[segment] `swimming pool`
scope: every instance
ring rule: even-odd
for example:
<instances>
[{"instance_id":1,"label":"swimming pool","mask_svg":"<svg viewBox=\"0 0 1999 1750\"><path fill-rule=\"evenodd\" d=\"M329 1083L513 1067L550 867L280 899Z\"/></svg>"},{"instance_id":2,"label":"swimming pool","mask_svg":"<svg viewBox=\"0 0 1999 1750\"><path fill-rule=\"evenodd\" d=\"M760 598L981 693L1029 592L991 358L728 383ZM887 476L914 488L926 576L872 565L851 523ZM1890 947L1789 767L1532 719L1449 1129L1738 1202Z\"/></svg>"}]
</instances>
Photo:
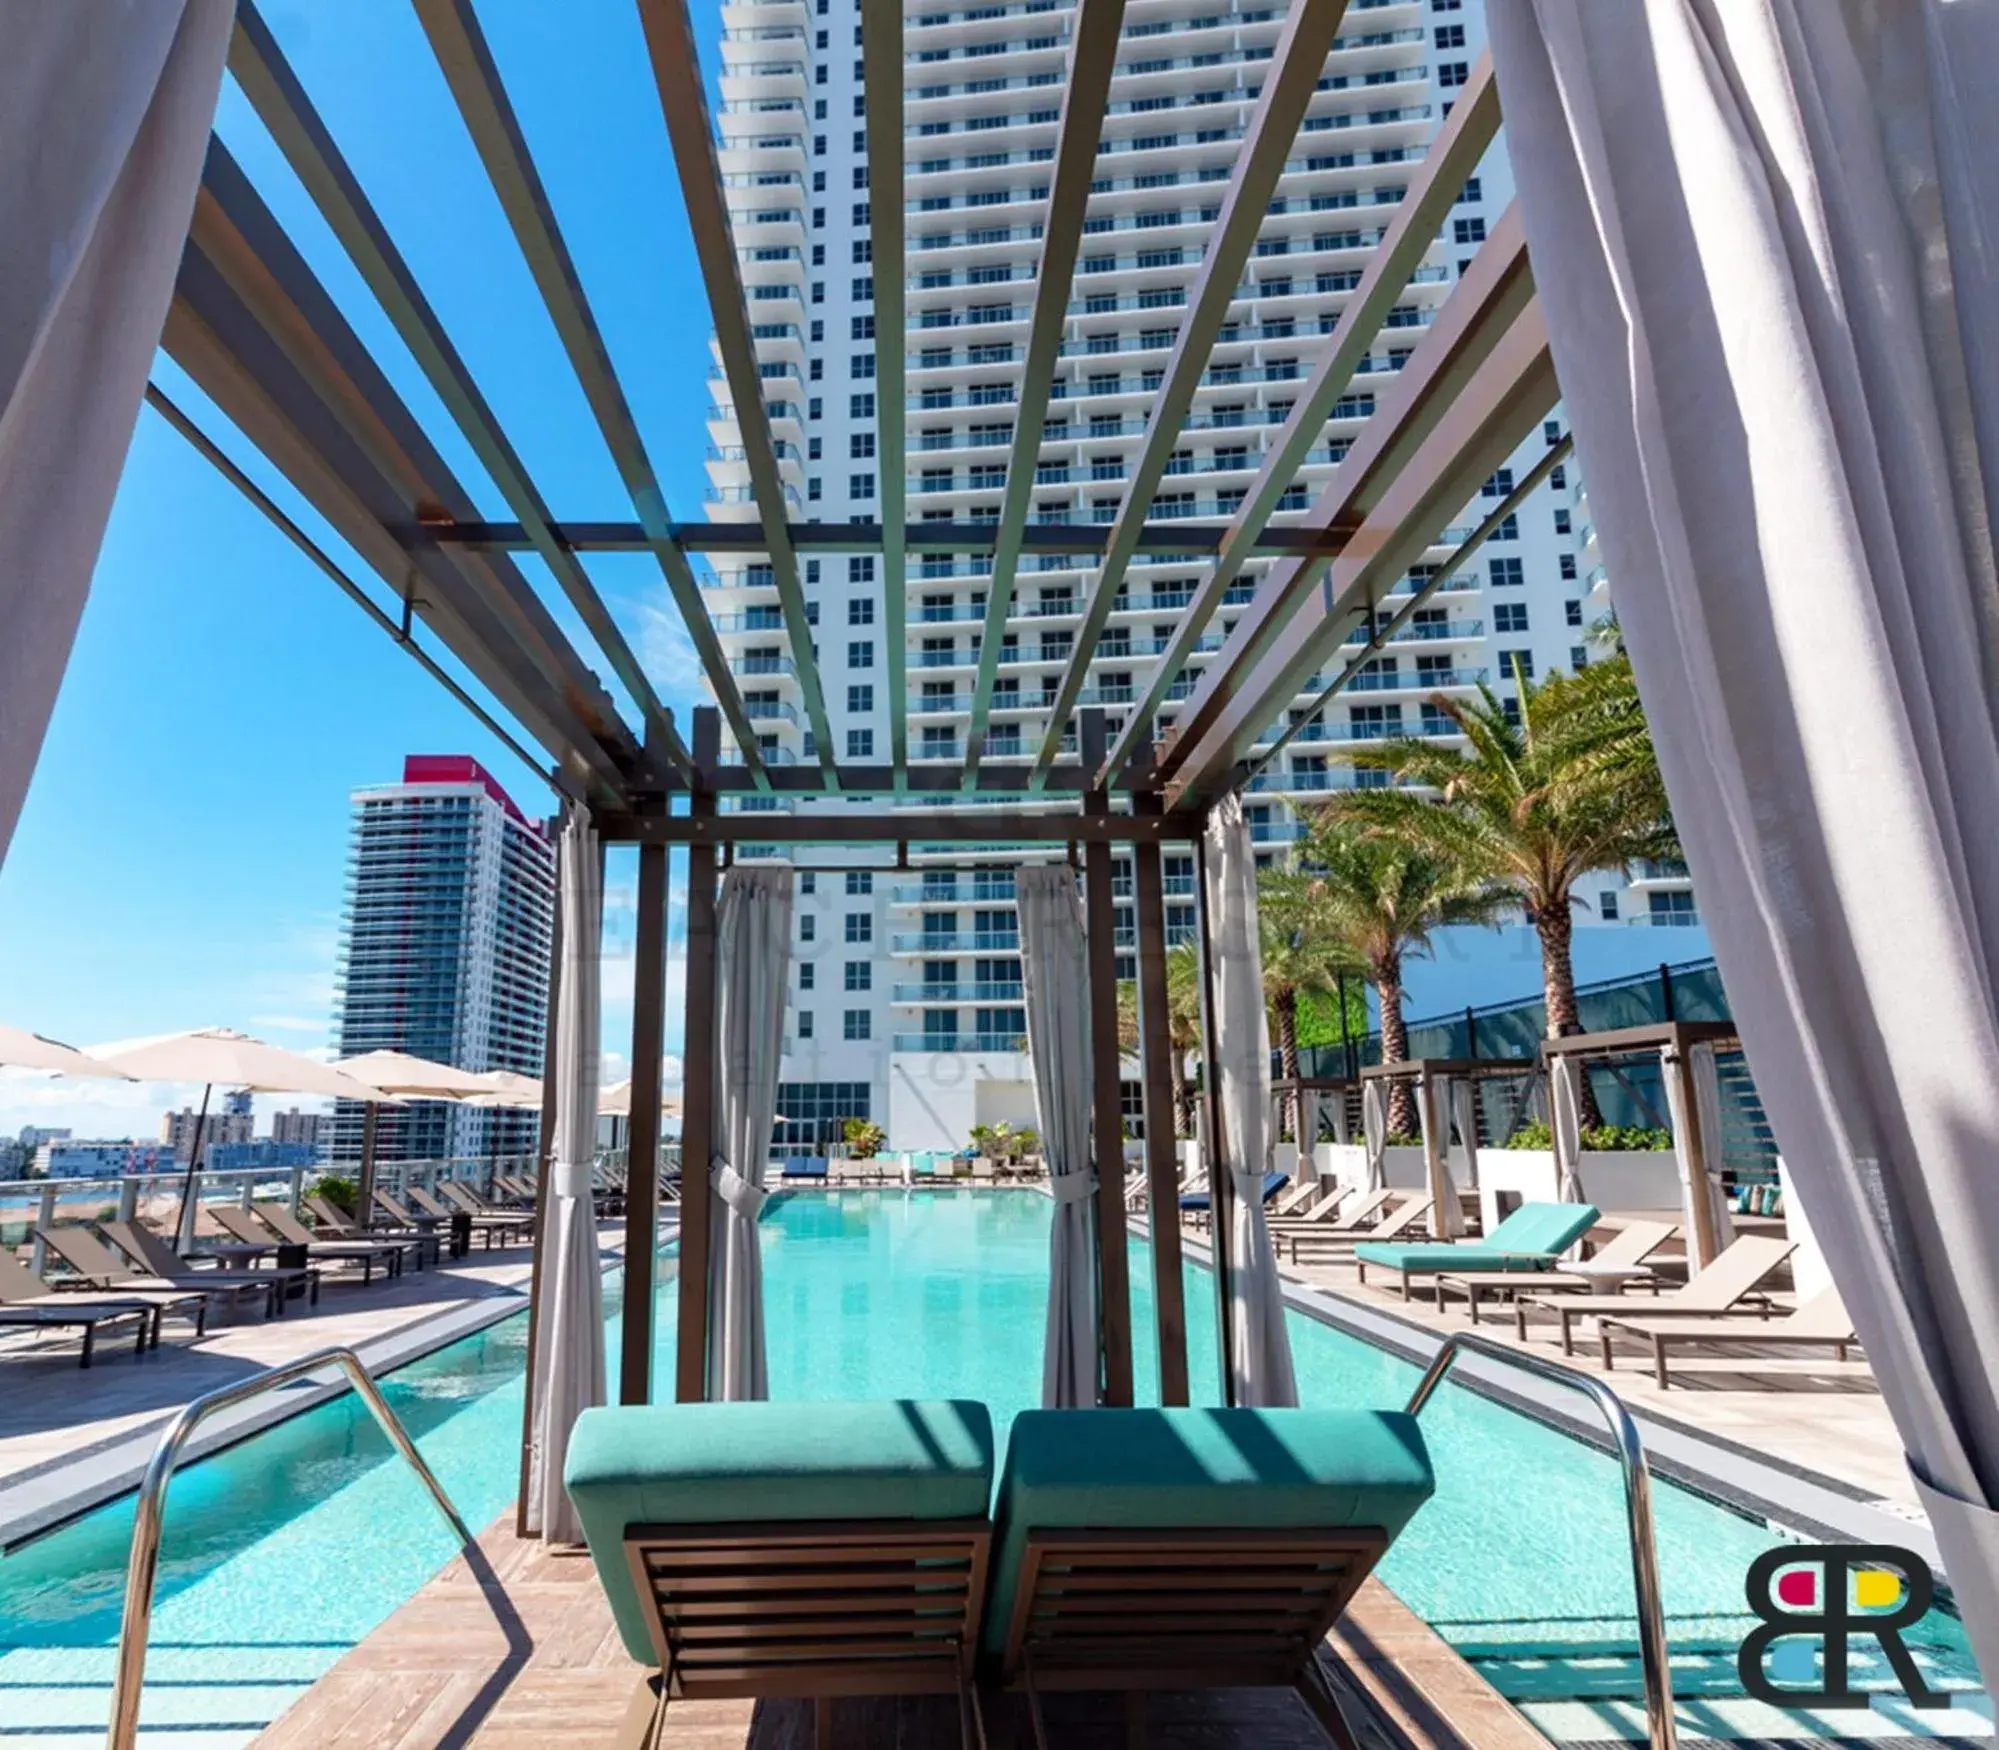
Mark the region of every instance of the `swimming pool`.
<instances>
[{"instance_id":1,"label":"swimming pool","mask_svg":"<svg viewBox=\"0 0 1999 1750\"><path fill-rule=\"evenodd\" d=\"M193 1750L242 1745L449 1559L453 1540L356 1401L346 1396L181 1473L171 1489L144 1720ZM1603 1740L1640 1717L1620 1486L1613 1462L1579 1442L1468 1392L1447 1389L1425 1413L1440 1489L1385 1562L1383 1575L1412 1607L1559 1738ZM763 1223L772 1393L795 1398L959 1395L986 1400L1002 1428L1038 1398L1049 1203L1028 1192L842 1192L775 1197ZM105 1719L132 1509L119 1501L0 1561L0 1747L88 1745ZM1741 1608L1744 1569L1775 1537L1757 1522L1668 1483L1656 1495L1674 1673L1692 1734L1811 1737L1838 1725L1772 1714L1736 1697L1733 1650L1750 1623ZM482 1527L513 1499L517 1473L524 1330L517 1317L396 1372L385 1388L468 1523ZM1296 1313L1290 1318L1302 1396L1308 1404L1382 1407L1405 1401L1416 1370L1367 1344ZM1214 1336L1206 1274L1189 1270L1190 1358L1197 1402L1217 1395ZM1956 1622L1934 1614L1915 1649L1934 1681L1969 1684L1971 1666ZM1148 1266L1136 1248L1132 1275L1141 1396L1154 1352ZM1896 1725L1908 1737L1981 1729L1956 1710ZM670 1378L671 1292L667 1290L656 1379Z\"/></svg>"}]
</instances>

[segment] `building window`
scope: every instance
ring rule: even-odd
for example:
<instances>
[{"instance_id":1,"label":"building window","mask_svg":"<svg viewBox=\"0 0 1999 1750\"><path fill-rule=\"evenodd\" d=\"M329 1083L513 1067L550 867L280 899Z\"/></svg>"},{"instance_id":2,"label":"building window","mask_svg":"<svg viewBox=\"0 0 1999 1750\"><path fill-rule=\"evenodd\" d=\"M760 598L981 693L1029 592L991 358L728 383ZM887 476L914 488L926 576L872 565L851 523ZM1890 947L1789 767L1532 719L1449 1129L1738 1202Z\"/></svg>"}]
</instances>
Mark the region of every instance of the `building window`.
<instances>
[{"instance_id":1,"label":"building window","mask_svg":"<svg viewBox=\"0 0 1999 1750\"><path fill-rule=\"evenodd\" d=\"M1453 238L1458 247L1482 243L1486 235L1485 219L1478 217L1459 218L1453 222Z\"/></svg>"},{"instance_id":2,"label":"building window","mask_svg":"<svg viewBox=\"0 0 1999 1750\"><path fill-rule=\"evenodd\" d=\"M1433 33L1436 47L1440 50L1461 49L1465 47L1465 32L1462 24L1437 27Z\"/></svg>"},{"instance_id":3,"label":"building window","mask_svg":"<svg viewBox=\"0 0 1999 1750\"><path fill-rule=\"evenodd\" d=\"M1567 535L1571 533L1571 514L1566 508L1558 508L1553 511L1554 527L1555 533L1559 535Z\"/></svg>"},{"instance_id":4,"label":"building window","mask_svg":"<svg viewBox=\"0 0 1999 1750\"><path fill-rule=\"evenodd\" d=\"M871 684L859 684L848 687L847 706L849 713L859 715L871 712L873 708L873 692Z\"/></svg>"},{"instance_id":5,"label":"building window","mask_svg":"<svg viewBox=\"0 0 1999 1750\"><path fill-rule=\"evenodd\" d=\"M1600 916L1606 922L1619 921L1619 895L1613 891L1605 891L1600 896Z\"/></svg>"},{"instance_id":6,"label":"building window","mask_svg":"<svg viewBox=\"0 0 1999 1750\"><path fill-rule=\"evenodd\" d=\"M848 602L848 624L853 627L871 626L874 622L874 604L872 598L855 598Z\"/></svg>"},{"instance_id":7,"label":"building window","mask_svg":"<svg viewBox=\"0 0 1999 1750\"><path fill-rule=\"evenodd\" d=\"M869 992L872 988L872 963L868 961L847 961L844 966L844 989L849 992Z\"/></svg>"},{"instance_id":8,"label":"building window","mask_svg":"<svg viewBox=\"0 0 1999 1750\"><path fill-rule=\"evenodd\" d=\"M1498 651L1498 663L1501 679L1508 680L1531 681L1534 676L1534 663L1531 649L1515 649Z\"/></svg>"},{"instance_id":9,"label":"building window","mask_svg":"<svg viewBox=\"0 0 1999 1750\"><path fill-rule=\"evenodd\" d=\"M1562 579L1572 581L1577 578L1577 566L1575 554L1564 553L1558 557L1559 574Z\"/></svg>"},{"instance_id":10,"label":"building window","mask_svg":"<svg viewBox=\"0 0 1999 1750\"><path fill-rule=\"evenodd\" d=\"M846 733L846 755L851 760L869 759L873 757L874 748L873 731L867 728L849 729Z\"/></svg>"},{"instance_id":11,"label":"building window","mask_svg":"<svg viewBox=\"0 0 1999 1750\"><path fill-rule=\"evenodd\" d=\"M801 894L808 896L813 895L816 891L816 874L810 871L799 874L799 890Z\"/></svg>"},{"instance_id":12,"label":"building window","mask_svg":"<svg viewBox=\"0 0 1999 1750\"><path fill-rule=\"evenodd\" d=\"M803 914L799 919L799 933L801 942L810 942L815 939L816 931L816 918L810 914Z\"/></svg>"},{"instance_id":13,"label":"building window","mask_svg":"<svg viewBox=\"0 0 1999 1750\"><path fill-rule=\"evenodd\" d=\"M1461 61L1441 62L1438 67L1438 82L1440 90L1450 90L1464 86L1468 82L1469 64Z\"/></svg>"},{"instance_id":14,"label":"building window","mask_svg":"<svg viewBox=\"0 0 1999 1750\"><path fill-rule=\"evenodd\" d=\"M850 668L864 670L874 667L874 646L872 640L855 640L848 644L848 664Z\"/></svg>"},{"instance_id":15,"label":"building window","mask_svg":"<svg viewBox=\"0 0 1999 1750\"><path fill-rule=\"evenodd\" d=\"M1588 651L1586 646L1579 645L1570 647L1570 663L1572 670L1579 671L1588 665Z\"/></svg>"},{"instance_id":16,"label":"building window","mask_svg":"<svg viewBox=\"0 0 1999 1750\"><path fill-rule=\"evenodd\" d=\"M854 433L850 437L850 459L859 460L872 459L876 453L876 435L870 431Z\"/></svg>"},{"instance_id":17,"label":"building window","mask_svg":"<svg viewBox=\"0 0 1999 1750\"><path fill-rule=\"evenodd\" d=\"M810 1039L814 1037L813 1026L814 1018L811 1010L799 1010L796 1016L796 1036L801 1039Z\"/></svg>"},{"instance_id":18,"label":"building window","mask_svg":"<svg viewBox=\"0 0 1999 1750\"><path fill-rule=\"evenodd\" d=\"M871 1039L871 1012L865 1009L848 1009L843 1012L843 1038L850 1041L866 1041Z\"/></svg>"},{"instance_id":19,"label":"building window","mask_svg":"<svg viewBox=\"0 0 1999 1750\"><path fill-rule=\"evenodd\" d=\"M848 897L863 897L872 895L872 874L862 871L849 871L845 877L845 892Z\"/></svg>"},{"instance_id":20,"label":"building window","mask_svg":"<svg viewBox=\"0 0 1999 1750\"><path fill-rule=\"evenodd\" d=\"M864 313L851 317L850 322L850 339L857 341L872 340L875 336L874 318L872 314Z\"/></svg>"},{"instance_id":21,"label":"building window","mask_svg":"<svg viewBox=\"0 0 1999 1750\"><path fill-rule=\"evenodd\" d=\"M850 584L859 584L872 583L875 578L875 562L873 556L856 556L849 559L848 580Z\"/></svg>"},{"instance_id":22,"label":"building window","mask_svg":"<svg viewBox=\"0 0 1999 1750\"><path fill-rule=\"evenodd\" d=\"M1552 470L1550 476L1550 484L1553 489L1559 491L1566 489L1566 465L1558 464Z\"/></svg>"},{"instance_id":23,"label":"building window","mask_svg":"<svg viewBox=\"0 0 1999 1750\"><path fill-rule=\"evenodd\" d=\"M875 355L870 353L852 355L850 362L850 376L856 380L872 380L875 375Z\"/></svg>"},{"instance_id":24,"label":"building window","mask_svg":"<svg viewBox=\"0 0 1999 1750\"><path fill-rule=\"evenodd\" d=\"M850 396L850 417L857 419L871 419L875 417L876 411L875 396L871 393L863 393Z\"/></svg>"},{"instance_id":25,"label":"building window","mask_svg":"<svg viewBox=\"0 0 1999 1750\"><path fill-rule=\"evenodd\" d=\"M1505 602L1494 605L1493 620L1494 631L1500 633L1524 633L1528 631L1528 608L1524 602Z\"/></svg>"},{"instance_id":26,"label":"building window","mask_svg":"<svg viewBox=\"0 0 1999 1750\"><path fill-rule=\"evenodd\" d=\"M875 497L876 486L875 475L871 473L850 474L849 496L854 499L871 499Z\"/></svg>"},{"instance_id":27,"label":"building window","mask_svg":"<svg viewBox=\"0 0 1999 1750\"><path fill-rule=\"evenodd\" d=\"M1481 488L1481 497L1498 499L1508 496L1514 489L1514 477L1511 468L1502 468L1494 472Z\"/></svg>"},{"instance_id":28,"label":"building window","mask_svg":"<svg viewBox=\"0 0 1999 1750\"><path fill-rule=\"evenodd\" d=\"M1544 440L1547 445L1552 446L1560 442L1562 434L1560 421L1551 419L1544 422L1543 429Z\"/></svg>"},{"instance_id":29,"label":"building window","mask_svg":"<svg viewBox=\"0 0 1999 1750\"><path fill-rule=\"evenodd\" d=\"M1491 587L1502 587L1521 586L1524 581L1523 563L1518 557L1493 558L1488 565L1488 576Z\"/></svg>"},{"instance_id":30,"label":"building window","mask_svg":"<svg viewBox=\"0 0 1999 1750\"><path fill-rule=\"evenodd\" d=\"M868 1118L871 1108L871 1089L867 1082L779 1083L776 1128L773 1137L773 1149L779 1152L811 1152L842 1140L844 1122L850 1118Z\"/></svg>"},{"instance_id":31,"label":"building window","mask_svg":"<svg viewBox=\"0 0 1999 1750\"><path fill-rule=\"evenodd\" d=\"M804 993L815 989L816 964L808 961L799 963L799 990Z\"/></svg>"},{"instance_id":32,"label":"building window","mask_svg":"<svg viewBox=\"0 0 1999 1750\"><path fill-rule=\"evenodd\" d=\"M1571 627L1580 627L1583 623L1583 605L1580 600L1570 599L1564 603L1565 623Z\"/></svg>"},{"instance_id":33,"label":"building window","mask_svg":"<svg viewBox=\"0 0 1999 1750\"><path fill-rule=\"evenodd\" d=\"M873 918L871 913L865 912L846 913L844 920L844 940L850 944L872 943L873 936L872 932Z\"/></svg>"}]
</instances>

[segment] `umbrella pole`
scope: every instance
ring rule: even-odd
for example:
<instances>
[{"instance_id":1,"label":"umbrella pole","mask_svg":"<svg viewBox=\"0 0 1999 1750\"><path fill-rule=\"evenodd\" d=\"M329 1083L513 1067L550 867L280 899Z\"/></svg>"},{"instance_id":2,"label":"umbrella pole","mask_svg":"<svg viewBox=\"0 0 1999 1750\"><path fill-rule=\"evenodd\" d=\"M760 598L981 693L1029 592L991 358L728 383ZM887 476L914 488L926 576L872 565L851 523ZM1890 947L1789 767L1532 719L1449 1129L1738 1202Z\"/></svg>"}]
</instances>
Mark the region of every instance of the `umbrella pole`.
<instances>
[{"instance_id":1,"label":"umbrella pole","mask_svg":"<svg viewBox=\"0 0 1999 1750\"><path fill-rule=\"evenodd\" d=\"M206 1119L213 1083L204 1084L204 1091L190 1147L190 1158L175 1228L177 1248L191 1245L194 1231L194 1209L196 1178L200 1163Z\"/></svg>"},{"instance_id":2,"label":"umbrella pole","mask_svg":"<svg viewBox=\"0 0 1999 1750\"><path fill-rule=\"evenodd\" d=\"M356 1222L364 1229L372 1226L372 1199L375 1186L378 1136L379 1103L371 1100L365 1103L363 1133L356 1199Z\"/></svg>"}]
</instances>

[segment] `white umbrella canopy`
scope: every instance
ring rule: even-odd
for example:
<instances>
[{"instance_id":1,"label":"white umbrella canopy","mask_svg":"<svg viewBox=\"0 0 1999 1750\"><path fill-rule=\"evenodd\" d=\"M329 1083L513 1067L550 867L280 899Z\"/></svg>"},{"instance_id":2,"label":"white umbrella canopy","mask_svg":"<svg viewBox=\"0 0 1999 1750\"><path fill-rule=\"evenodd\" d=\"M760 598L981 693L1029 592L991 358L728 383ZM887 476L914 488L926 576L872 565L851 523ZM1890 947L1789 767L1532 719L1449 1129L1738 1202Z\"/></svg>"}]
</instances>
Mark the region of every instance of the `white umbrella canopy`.
<instances>
[{"instance_id":1,"label":"white umbrella canopy","mask_svg":"<svg viewBox=\"0 0 1999 1750\"><path fill-rule=\"evenodd\" d=\"M91 1048L89 1056L119 1072L140 1080L199 1083L257 1091L325 1095L364 1101L383 1099L382 1091L327 1064L273 1046L228 1028L205 1028Z\"/></svg>"},{"instance_id":2,"label":"white umbrella canopy","mask_svg":"<svg viewBox=\"0 0 1999 1750\"><path fill-rule=\"evenodd\" d=\"M397 1096L412 1099L464 1100L490 1092L488 1085L478 1073L387 1049L340 1060L334 1068L379 1091L379 1096Z\"/></svg>"},{"instance_id":3,"label":"white umbrella canopy","mask_svg":"<svg viewBox=\"0 0 1999 1750\"><path fill-rule=\"evenodd\" d=\"M121 1079L132 1079L127 1073L81 1051L31 1032L0 1024L0 1067L18 1067L81 1076Z\"/></svg>"},{"instance_id":4,"label":"white umbrella canopy","mask_svg":"<svg viewBox=\"0 0 1999 1750\"><path fill-rule=\"evenodd\" d=\"M629 1078L604 1088L599 1101L599 1114L606 1116L629 1117L631 1109L632 1082ZM662 1093L660 1103L662 1115L682 1116L682 1099L678 1096Z\"/></svg>"},{"instance_id":5,"label":"white umbrella canopy","mask_svg":"<svg viewBox=\"0 0 1999 1750\"><path fill-rule=\"evenodd\" d=\"M465 1096L465 1103L477 1106L526 1109L539 1109L543 1102L543 1089L541 1080L504 1069L478 1073L470 1078L478 1085L479 1091Z\"/></svg>"}]
</instances>

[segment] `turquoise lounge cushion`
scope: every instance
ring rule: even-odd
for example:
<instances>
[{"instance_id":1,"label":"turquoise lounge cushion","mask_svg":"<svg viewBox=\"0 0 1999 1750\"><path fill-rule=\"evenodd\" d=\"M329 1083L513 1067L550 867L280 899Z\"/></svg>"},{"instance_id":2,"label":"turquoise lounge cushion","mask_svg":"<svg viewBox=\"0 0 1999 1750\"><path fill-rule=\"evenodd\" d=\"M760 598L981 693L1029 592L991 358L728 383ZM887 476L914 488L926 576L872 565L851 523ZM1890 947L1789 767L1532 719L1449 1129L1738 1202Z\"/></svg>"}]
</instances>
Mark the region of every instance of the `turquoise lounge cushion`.
<instances>
[{"instance_id":1,"label":"turquoise lounge cushion","mask_svg":"<svg viewBox=\"0 0 1999 1750\"><path fill-rule=\"evenodd\" d=\"M571 1436L564 1477L628 1652L643 1663L653 1663L649 1608L638 1596L623 1545L628 1525L985 1518L990 1503L995 1449L990 1414L978 1401L881 1401L860 1402L753 1402L599 1407L584 1411Z\"/></svg>"},{"instance_id":2,"label":"turquoise lounge cushion","mask_svg":"<svg viewBox=\"0 0 1999 1750\"><path fill-rule=\"evenodd\" d=\"M1549 1270L1558 1259L1556 1254L1540 1252L1499 1252L1481 1244L1455 1244L1446 1242L1402 1244L1377 1242L1356 1244L1353 1255L1363 1263L1409 1272L1528 1272Z\"/></svg>"},{"instance_id":3,"label":"turquoise lounge cushion","mask_svg":"<svg viewBox=\"0 0 1999 1750\"><path fill-rule=\"evenodd\" d=\"M1435 1489L1430 1460L1417 1422L1405 1413L1338 1410L1164 1408L1029 1411L1014 1421L995 1502L995 1565L984 1638L989 1652L1003 1650L1029 1530L1133 1528L1383 1528L1392 1539Z\"/></svg>"},{"instance_id":4,"label":"turquoise lounge cushion","mask_svg":"<svg viewBox=\"0 0 1999 1750\"><path fill-rule=\"evenodd\" d=\"M1584 1236L1597 1222L1600 1212L1593 1204L1570 1202L1527 1202L1514 1209L1480 1243L1481 1249L1503 1252L1542 1252L1558 1255Z\"/></svg>"},{"instance_id":5,"label":"turquoise lounge cushion","mask_svg":"<svg viewBox=\"0 0 1999 1750\"><path fill-rule=\"evenodd\" d=\"M1361 1242L1353 1251L1359 1261L1405 1272L1500 1272L1545 1270L1595 1225L1600 1213L1594 1205L1565 1202L1523 1203L1480 1241L1423 1243Z\"/></svg>"}]
</instances>

